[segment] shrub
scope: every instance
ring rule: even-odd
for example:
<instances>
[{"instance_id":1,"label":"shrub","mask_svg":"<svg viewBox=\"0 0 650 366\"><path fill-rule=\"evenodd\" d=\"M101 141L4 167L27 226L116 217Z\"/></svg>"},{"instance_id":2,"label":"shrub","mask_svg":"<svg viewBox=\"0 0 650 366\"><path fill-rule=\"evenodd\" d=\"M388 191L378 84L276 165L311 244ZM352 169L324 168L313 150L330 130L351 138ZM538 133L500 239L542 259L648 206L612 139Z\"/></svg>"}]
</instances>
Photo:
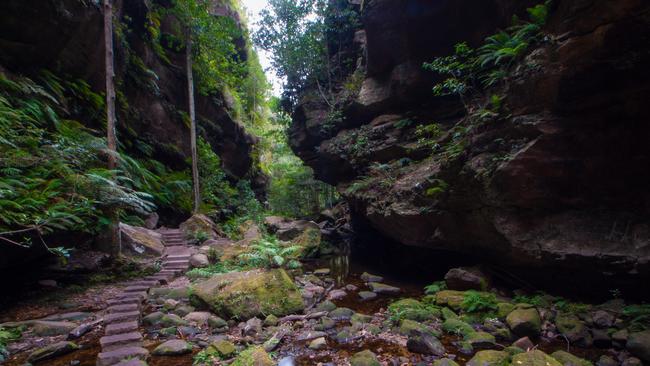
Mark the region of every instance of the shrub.
<instances>
[{"instance_id":1,"label":"shrub","mask_svg":"<svg viewBox=\"0 0 650 366\"><path fill-rule=\"evenodd\" d=\"M476 312L496 310L497 308L497 300L495 295L490 293L485 293L471 290L466 292L462 303L460 308L467 312L471 313Z\"/></svg>"}]
</instances>

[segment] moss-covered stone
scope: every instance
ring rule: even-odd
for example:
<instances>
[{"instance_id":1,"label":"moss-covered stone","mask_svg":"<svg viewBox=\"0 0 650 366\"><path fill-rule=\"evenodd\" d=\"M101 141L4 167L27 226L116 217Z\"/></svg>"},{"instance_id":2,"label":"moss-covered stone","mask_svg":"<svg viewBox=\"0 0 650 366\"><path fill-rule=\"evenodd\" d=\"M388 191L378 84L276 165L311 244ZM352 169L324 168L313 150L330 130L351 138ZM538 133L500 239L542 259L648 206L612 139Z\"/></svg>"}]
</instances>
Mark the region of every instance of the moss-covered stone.
<instances>
[{"instance_id":1,"label":"moss-covered stone","mask_svg":"<svg viewBox=\"0 0 650 366\"><path fill-rule=\"evenodd\" d=\"M541 331L541 319L538 311L534 308L525 309L517 308L506 317L506 321L513 333L519 336L538 337Z\"/></svg>"},{"instance_id":2,"label":"moss-covered stone","mask_svg":"<svg viewBox=\"0 0 650 366\"><path fill-rule=\"evenodd\" d=\"M337 307L334 303L329 300L325 300L316 306L315 311L321 312L322 311L330 312L331 311L337 308Z\"/></svg>"},{"instance_id":3,"label":"moss-covered stone","mask_svg":"<svg viewBox=\"0 0 650 366\"><path fill-rule=\"evenodd\" d=\"M264 326L274 326L278 325L279 321L279 320L275 315L271 314L267 316L264 321Z\"/></svg>"},{"instance_id":4,"label":"moss-covered stone","mask_svg":"<svg viewBox=\"0 0 650 366\"><path fill-rule=\"evenodd\" d=\"M473 358L468 361L466 365L469 366L507 366L511 355L503 351L487 350L476 352Z\"/></svg>"},{"instance_id":5,"label":"moss-covered stone","mask_svg":"<svg viewBox=\"0 0 650 366\"><path fill-rule=\"evenodd\" d=\"M312 257L319 254L319 250L321 245L322 238L320 228L316 225L312 226L306 226L301 234L291 241L291 244L297 246L301 248L297 255L304 258L308 257Z\"/></svg>"},{"instance_id":6,"label":"moss-covered stone","mask_svg":"<svg viewBox=\"0 0 650 366\"><path fill-rule=\"evenodd\" d=\"M241 352L231 365L232 366L274 366L275 364L267 352L261 347L251 347Z\"/></svg>"},{"instance_id":7,"label":"moss-covered stone","mask_svg":"<svg viewBox=\"0 0 650 366\"><path fill-rule=\"evenodd\" d=\"M584 322L577 317L576 315L567 313L559 313L555 320L558 330L571 342L583 346L587 346L591 344L591 336Z\"/></svg>"},{"instance_id":8,"label":"moss-covered stone","mask_svg":"<svg viewBox=\"0 0 650 366\"><path fill-rule=\"evenodd\" d=\"M459 319L455 318L449 318L443 323L442 328L445 332L454 334L458 334L466 336L476 331L468 324Z\"/></svg>"},{"instance_id":9,"label":"moss-covered stone","mask_svg":"<svg viewBox=\"0 0 650 366\"><path fill-rule=\"evenodd\" d=\"M167 327L188 325L188 322L179 317L178 315L174 314L166 314L161 317L158 323L162 326Z\"/></svg>"},{"instance_id":10,"label":"moss-covered stone","mask_svg":"<svg viewBox=\"0 0 650 366\"><path fill-rule=\"evenodd\" d=\"M515 308L515 305L510 303L503 302L497 304L497 308L496 313L497 317L501 319L505 319L509 313L510 314Z\"/></svg>"},{"instance_id":11,"label":"moss-covered stone","mask_svg":"<svg viewBox=\"0 0 650 366\"><path fill-rule=\"evenodd\" d=\"M76 343L63 341L62 342L58 342L36 350L31 353L28 358L28 362L37 362L48 359L60 356L74 351L80 348Z\"/></svg>"},{"instance_id":12,"label":"moss-covered stone","mask_svg":"<svg viewBox=\"0 0 650 366\"><path fill-rule=\"evenodd\" d=\"M472 347L474 349L482 349L491 348L496 345L496 340L494 336L488 333L484 332L472 332L467 334L464 338Z\"/></svg>"},{"instance_id":13,"label":"moss-covered stone","mask_svg":"<svg viewBox=\"0 0 650 366\"><path fill-rule=\"evenodd\" d=\"M457 311L461 309L461 306L465 297L465 293L461 291L448 290L444 290L439 292L435 296L435 301L436 305L441 306L446 306Z\"/></svg>"},{"instance_id":14,"label":"moss-covered stone","mask_svg":"<svg viewBox=\"0 0 650 366\"><path fill-rule=\"evenodd\" d=\"M567 352L560 350L555 352L550 355L561 364L564 366L593 366L592 362L578 357Z\"/></svg>"},{"instance_id":15,"label":"moss-covered stone","mask_svg":"<svg viewBox=\"0 0 650 366\"><path fill-rule=\"evenodd\" d=\"M399 333L406 336L412 335L425 334L429 334L438 337L441 335L432 328L418 322L408 319L404 319L400 321L398 331Z\"/></svg>"},{"instance_id":16,"label":"moss-covered stone","mask_svg":"<svg viewBox=\"0 0 650 366\"><path fill-rule=\"evenodd\" d=\"M459 366L459 364L452 360L447 358L444 358L436 360L433 362L433 366Z\"/></svg>"},{"instance_id":17,"label":"moss-covered stone","mask_svg":"<svg viewBox=\"0 0 650 366\"><path fill-rule=\"evenodd\" d=\"M192 297L193 302L206 304L219 316L244 320L257 316L272 314L276 316L282 316L302 311L304 306L300 292L285 271L281 269L273 270L256 270L244 272L235 272L215 276L194 286Z\"/></svg>"},{"instance_id":18,"label":"moss-covered stone","mask_svg":"<svg viewBox=\"0 0 650 366\"><path fill-rule=\"evenodd\" d=\"M541 366L562 366L562 364L552 357L541 351L537 350L521 353L512 356L512 365Z\"/></svg>"},{"instance_id":19,"label":"moss-covered stone","mask_svg":"<svg viewBox=\"0 0 650 366\"><path fill-rule=\"evenodd\" d=\"M153 355L164 356L169 356L186 354L192 352L192 345L185 341L176 339L165 342L154 349L152 353Z\"/></svg>"},{"instance_id":20,"label":"moss-covered stone","mask_svg":"<svg viewBox=\"0 0 650 366\"><path fill-rule=\"evenodd\" d=\"M234 344L233 343L223 339L221 340L216 341L210 345L220 356L225 358L229 358L235 354L236 353L236 349Z\"/></svg>"},{"instance_id":21,"label":"moss-covered stone","mask_svg":"<svg viewBox=\"0 0 650 366\"><path fill-rule=\"evenodd\" d=\"M369 350L365 350L357 353L350 359L351 366L381 366L381 364L378 360L375 354Z\"/></svg>"}]
</instances>

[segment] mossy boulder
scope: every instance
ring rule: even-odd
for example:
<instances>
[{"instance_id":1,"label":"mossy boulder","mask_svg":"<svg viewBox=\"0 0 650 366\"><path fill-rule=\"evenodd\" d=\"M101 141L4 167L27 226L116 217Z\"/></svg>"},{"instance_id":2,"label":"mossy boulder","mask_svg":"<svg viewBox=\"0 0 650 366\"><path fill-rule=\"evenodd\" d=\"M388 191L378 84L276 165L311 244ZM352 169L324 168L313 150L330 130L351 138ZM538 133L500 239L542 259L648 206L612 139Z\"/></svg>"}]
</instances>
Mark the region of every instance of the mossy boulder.
<instances>
[{"instance_id":1,"label":"mossy boulder","mask_svg":"<svg viewBox=\"0 0 650 366\"><path fill-rule=\"evenodd\" d=\"M510 303L504 302L500 303L497 303L497 307L496 314L499 319L503 319L515 309L515 305Z\"/></svg>"},{"instance_id":2,"label":"mossy boulder","mask_svg":"<svg viewBox=\"0 0 650 366\"><path fill-rule=\"evenodd\" d=\"M78 350L80 347L73 342L61 341L36 350L31 353L28 358L28 362L37 362L48 359L56 357Z\"/></svg>"},{"instance_id":3,"label":"mossy boulder","mask_svg":"<svg viewBox=\"0 0 650 366\"><path fill-rule=\"evenodd\" d=\"M646 330L641 332L637 332L629 334L627 345L628 350L634 355L639 358L646 362L650 362L650 330Z\"/></svg>"},{"instance_id":4,"label":"mossy boulder","mask_svg":"<svg viewBox=\"0 0 650 366\"><path fill-rule=\"evenodd\" d=\"M534 308L523 309L521 308L516 308L506 317L506 321L513 333L519 336L538 337L541 331L541 319L538 311Z\"/></svg>"},{"instance_id":5,"label":"mossy boulder","mask_svg":"<svg viewBox=\"0 0 650 366\"><path fill-rule=\"evenodd\" d=\"M443 323L442 328L445 332L455 334L459 334L465 336L475 332L471 325L457 318L449 318Z\"/></svg>"},{"instance_id":6,"label":"mossy boulder","mask_svg":"<svg viewBox=\"0 0 650 366\"><path fill-rule=\"evenodd\" d=\"M244 272L236 272L218 275L194 285L191 297L191 301L196 304L205 304L215 313L222 317L244 320L259 316L273 315L282 316L302 311L304 307L301 294L291 279L284 270L280 269L272 270L255 270Z\"/></svg>"},{"instance_id":7,"label":"mossy boulder","mask_svg":"<svg viewBox=\"0 0 650 366\"><path fill-rule=\"evenodd\" d=\"M236 350L235 345L231 342L224 339L220 340L218 340L212 343L210 346L212 348L222 357L229 358L235 354Z\"/></svg>"},{"instance_id":8,"label":"mossy boulder","mask_svg":"<svg viewBox=\"0 0 650 366\"><path fill-rule=\"evenodd\" d=\"M551 354L551 358L552 357L564 366L593 366L592 362L578 357L569 353L565 351L560 350Z\"/></svg>"},{"instance_id":9,"label":"mossy boulder","mask_svg":"<svg viewBox=\"0 0 650 366\"><path fill-rule=\"evenodd\" d=\"M71 322L63 321L42 321L40 320L33 323L33 331L36 335L41 336L54 336L67 334L76 328L77 324Z\"/></svg>"},{"instance_id":10,"label":"mossy boulder","mask_svg":"<svg viewBox=\"0 0 650 366\"><path fill-rule=\"evenodd\" d=\"M172 356L186 354L192 352L192 345L185 341L178 339L167 341L160 345L155 348L152 353L153 355L162 356Z\"/></svg>"},{"instance_id":11,"label":"mossy boulder","mask_svg":"<svg viewBox=\"0 0 650 366\"><path fill-rule=\"evenodd\" d=\"M351 366L381 366L381 364L378 360L375 354L369 350L365 350L354 354L350 360Z\"/></svg>"},{"instance_id":12,"label":"mossy boulder","mask_svg":"<svg viewBox=\"0 0 650 366\"><path fill-rule=\"evenodd\" d=\"M562 364L552 357L541 351L537 350L521 353L512 356L512 365L540 366L562 366Z\"/></svg>"},{"instance_id":13,"label":"mossy boulder","mask_svg":"<svg viewBox=\"0 0 650 366\"><path fill-rule=\"evenodd\" d=\"M122 246L125 250L126 253L136 255L159 256L163 254L165 248L162 242L162 234L155 231L140 227L131 226L120 222L119 226Z\"/></svg>"},{"instance_id":14,"label":"mossy boulder","mask_svg":"<svg viewBox=\"0 0 650 366\"><path fill-rule=\"evenodd\" d=\"M443 290L435 294L435 301L436 305L441 306L446 306L456 311L460 310L465 297L465 293L461 291L447 290Z\"/></svg>"},{"instance_id":15,"label":"mossy boulder","mask_svg":"<svg viewBox=\"0 0 650 366\"><path fill-rule=\"evenodd\" d=\"M496 340L494 336L488 333L484 332L473 332L467 334L464 338L472 347L474 349L480 349L493 348L496 344Z\"/></svg>"},{"instance_id":16,"label":"mossy boulder","mask_svg":"<svg viewBox=\"0 0 650 366\"><path fill-rule=\"evenodd\" d=\"M473 358L468 361L466 365L469 366L508 366L509 362L510 355L506 352L493 350L484 350L476 353Z\"/></svg>"},{"instance_id":17,"label":"mossy boulder","mask_svg":"<svg viewBox=\"0 0 650 366\"><path fill-rule=\"evenodd\" d=\"M433 362L433 366L459 366L459 364L452 360L447 358L444 358L436 360Z\"/></svg>"},{"instance_id":18,"label":"mossy boulder","mask_svg":"<svg viewBox=\"0 0 650 366\"><path fill-rule=\"evenodd\" d=\"M207 216L203 214L195 214L184 222L179 225L180 229L185 232L186 236L192 237L195 233L200 232L206 233L211 238L216 238L224 235L215 223Z\"/></svg>"},{"instance_id":19,"label":"mossy boulder","mask_svg":"<svg viewBox=\"0 0 650 366\"><path fill-rule=\"evenodd\" d=\"M291 244L297 246L301 248L298 254L301 257L312 257L318 255L320 249L322 238L321 234L320 229L317 224L313 224L316 226L307 226L301 234L292 240L291 239Z\"/></svg>"},{"instance_id":20,"label":"mossy boulder","mask_svg":"<svg viewBox=\"0 0 650 366\"><path fill-rule=\"evenodd\" d=\"M590 346L592 341L591 335L585 323L573 314L561 313L556 316L555 321L557 328L570 342L583 346Z\"/></svg>"},{"instance_id":21,"label":"mossy boulder","mask_svg":"<svg viewBox=\"0 0 650 366\"><path fill-rule=\"evenodd\" d=\"M430 327L415 321L408 319L404 319L400 321L398 331L399 333L406 336L412 335L425 334L429 334L437 337L440 336L439 332Z\"/></svg>"},{"instance_id":22,"label":"mossy boulder","mask_svg":"<svg viewBox=\"0 0 650 366\"><path fill-rule=\"evenodd\" d=\"M262 347L257 346L255 347L251 347L241 352L231 365L232 366L274 366L275 364L269 355Z\"/></svg>"}]
</instances>

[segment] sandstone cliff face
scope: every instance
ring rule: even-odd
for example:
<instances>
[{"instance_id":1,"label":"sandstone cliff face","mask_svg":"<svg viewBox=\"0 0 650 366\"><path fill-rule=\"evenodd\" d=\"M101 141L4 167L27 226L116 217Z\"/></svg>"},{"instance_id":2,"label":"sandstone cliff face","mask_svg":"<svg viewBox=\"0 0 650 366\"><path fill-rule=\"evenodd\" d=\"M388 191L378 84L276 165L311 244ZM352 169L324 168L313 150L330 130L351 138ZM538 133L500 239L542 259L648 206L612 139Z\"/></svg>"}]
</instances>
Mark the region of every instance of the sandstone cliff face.
<instances>
[{"instance_id":1,"label":"sandstone cliff face","mask_svg":"<svg viewBox=\"0 0 650 366\"><path fill-rule=\"evenodd\" d=\"M152 6L149 0L118 0L113 3L118 26L116 31L115 48L116 79L128 105L118 109L118 133L123 136L136 137L154 147L154 157L173 166L182 167L190 154L190 132L180 113L187 110L186 84L184 51L165 50L170 62L161 59L146 36L151 20L147 18ZM11 72L28 74L45 68L58 75L86 80L94 91L104 91L103 17L99 0L60 0L56 1L22 0L18 1L3 1L0 5L0 65ZM253 161L250 157L255 138L247 133L241 125L231 117L225 96L197 97L197 112L200 132L222 159L225 169L238 179L249 173ZM161 30L172 32L174 19L162 19ZM130 55L137 55L146 70L132 70L135 63ZM215 1L215 14L232 15L220 5L221 1Z\"/></svg>"},{"instance_id":2,"label":"sandstone cliff face","mask_svg":"<svg viewBox=\"0 0 650 366\"><path fill-rule=\"evenodd\" d=\"M505 88L494 91L503 95L508 114L487 122L471 125L458 99L432 96L435 74L421 70L422 63L449 54L454 43L466 41L472 46L508 23L510 16L533 4L515 1L372 1L363 4L363 29L357 33L366 76L355 99L343 108L345 119L333 128L323 129L328 110L315 96L306 94L294 115L291 140L295 152L314 168L321 179L338 185L358 216L383 235L401 244L469 254L552 282L554 274L568 280L578 274L622 283L629 278L650 278L650 229L649 200L650 127L647 103L650 98L650 5L642 0L608 1L556 0L546 30L547 40L530 52L507 79ZM436 153L418 143L417 125L426 126L435 121L444 130L436 143L444 147ZM482 107L478 100L469 109Z\"/></svg>"}]
</instances>

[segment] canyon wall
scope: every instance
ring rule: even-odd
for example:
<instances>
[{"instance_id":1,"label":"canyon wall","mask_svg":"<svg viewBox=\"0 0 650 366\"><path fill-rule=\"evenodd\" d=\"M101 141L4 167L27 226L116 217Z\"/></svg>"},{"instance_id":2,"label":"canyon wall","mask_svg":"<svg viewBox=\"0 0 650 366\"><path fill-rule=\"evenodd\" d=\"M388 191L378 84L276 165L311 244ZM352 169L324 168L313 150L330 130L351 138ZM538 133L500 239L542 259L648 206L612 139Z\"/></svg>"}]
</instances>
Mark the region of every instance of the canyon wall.
<instances>
[{"instance_id":1,"label":"canyon wall","mask_svg":"<svg viewBox=\"0 0 650 366\"><path fill-rule=\"evenodd\" d=\"M332 122L330 109L313 90L306 90L294 113L290 141L295 152L314 169L319 178L335 185L352 206L354 215L387 239L405 247L414 246L473 256L528 281L572 285L585 279L602 282L602 286L632 286L640 280L650 279L650 143L650 113L647 105L650 95L650 6L646 1L559 0L552 4L543 39L512 67L503 82L463 105L457 97L435 97L432 90L439 76L422 68L423 63L452 53L454 44L463 41L476 48L484 38L508 26L513 13L525 18L525 9L536 2L496 0L482 1L369 0L359 9L363 25L354 38L360 82L350 99L340 104L343 118ZM503 101L500 114L477 121L466 112L487 111L491 94ZM434 137L423 136L421 131L435 122L441 131ZM341 95L350 93L350 78L341 82Z\"/></svg>"}]
</instances>

